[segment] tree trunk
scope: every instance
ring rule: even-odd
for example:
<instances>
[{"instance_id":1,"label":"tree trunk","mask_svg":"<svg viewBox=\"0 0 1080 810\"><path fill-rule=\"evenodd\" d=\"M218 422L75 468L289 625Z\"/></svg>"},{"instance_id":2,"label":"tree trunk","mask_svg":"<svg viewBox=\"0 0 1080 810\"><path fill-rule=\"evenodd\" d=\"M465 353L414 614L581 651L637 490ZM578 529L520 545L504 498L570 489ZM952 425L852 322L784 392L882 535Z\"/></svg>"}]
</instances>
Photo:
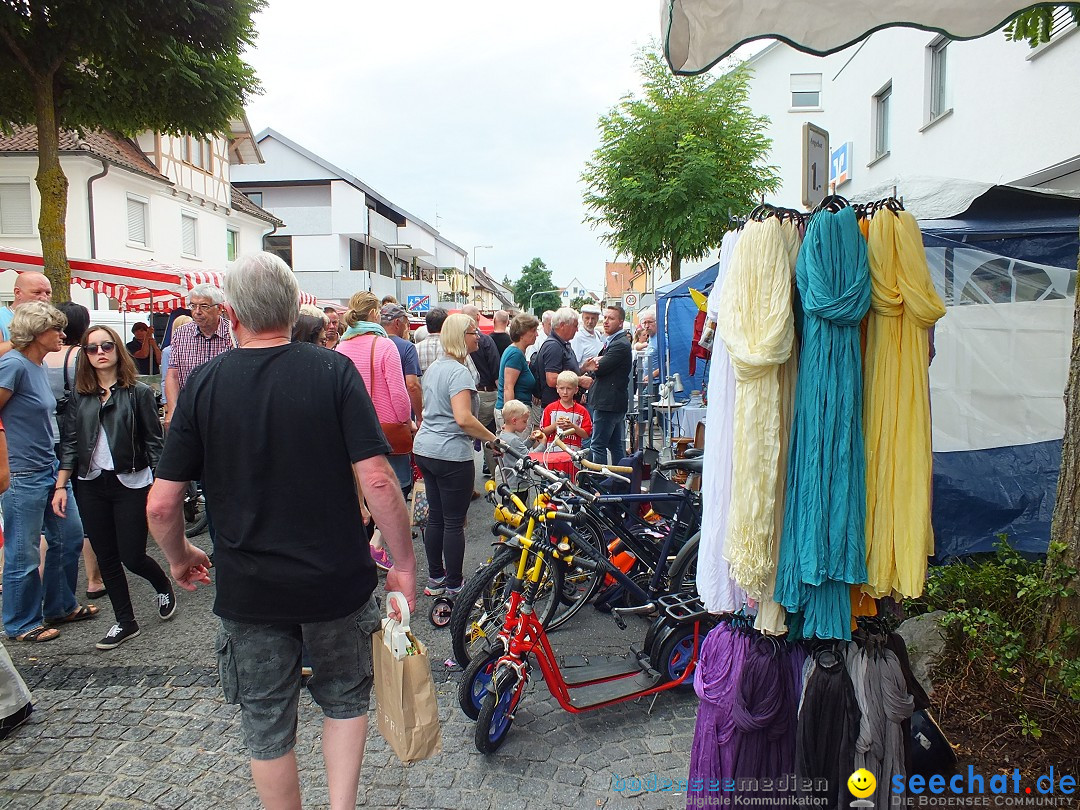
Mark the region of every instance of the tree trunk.
<instances>
[{"instance_id":1,"label":"tree trunk","mask_svg":"<svg viewBox=\"0 0 1080 810\"><path fill-rule=\"evenodd\" d=\"M1056 564L1063 564L1073 569L1080 569L1080 330L1080 293L1076 298L1069 372L1065 395L1065 424L1062 457L1050 537L1052 547L1060 544L1061 550L1048 554L1046 573L1049 580ZM1061 630L1068 625L1080 630L1080 575L1074 575L1068 585L1073 592L1072 596L1052 600L1048 608L1045 642L1050 643L1059 639ZM1080 649L1071 651L1080 655Z\"/></svg>"},{"instance_id":2,"label":"tree trunk","mask_svg":"<svg viewBox=\"0 0 1080 810\"><path fill-rule=\"evenodd\" d=\"M68 181L61 167L59 153L59 127L54 98L53 75L34 77L35 112L38 140L39 166L36 179L41 201L38 225L44 263L44 271L51 284L53 301L57 303L70 300L70 269L66 253L66 220Z\"/></svg>"},{"instance_id":3,"label":"tree trunk","mask_svg":"<svg viewBox=\"0 0 1080 810\"><path fill-rule=\"evenodd\" d=\"M675 282L681 279L681 254L673 248L671 256L671 282Z\"/></svg>"}]
</instances>

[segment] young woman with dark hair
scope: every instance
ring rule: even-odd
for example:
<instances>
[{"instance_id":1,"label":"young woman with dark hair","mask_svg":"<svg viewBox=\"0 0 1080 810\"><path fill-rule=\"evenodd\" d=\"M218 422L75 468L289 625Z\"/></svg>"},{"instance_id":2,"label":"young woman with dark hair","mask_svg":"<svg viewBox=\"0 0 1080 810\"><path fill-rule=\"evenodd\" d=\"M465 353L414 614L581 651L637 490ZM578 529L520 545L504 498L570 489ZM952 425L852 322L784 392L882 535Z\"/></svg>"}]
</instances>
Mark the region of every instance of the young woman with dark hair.
<instances>
[{"instance_id":1,"label":"young woman with dark hair","mask_svg":"<svg viewBox=\"0 0 1080 810\"><path fill-rule=\"evenodd\" d=\"M147 538L146 500L164 441L153 389L136 379L136 365L119 336L109 326L91 326L84 339L76 371L74 391L65 414L62 434L60 470L53 502L53 511L62 516L68 506L66 489L61 488L75 474L79 481L78 499L84 526L99 561L104 583L113 606L116 623L96 645L98 649L111 650L139 633L123 567L146 579L155 588L157 612L163 621L173 617L177 606L168 576L146 552Z\"/></svg>"}]
</instances>

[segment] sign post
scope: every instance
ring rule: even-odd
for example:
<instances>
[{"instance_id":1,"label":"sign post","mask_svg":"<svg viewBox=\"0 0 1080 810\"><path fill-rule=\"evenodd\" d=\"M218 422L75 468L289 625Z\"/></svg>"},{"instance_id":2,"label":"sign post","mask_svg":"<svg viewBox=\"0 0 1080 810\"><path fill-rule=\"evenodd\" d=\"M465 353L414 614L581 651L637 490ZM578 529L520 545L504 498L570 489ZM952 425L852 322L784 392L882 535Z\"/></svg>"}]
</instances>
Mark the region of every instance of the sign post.
<instances>
[{"instance_id":1,"label":"sign post","mask_svg":"<svg viewBox=\"0 0 1080 810\"><path fill-rule=\"evenodd\" d=\"M425 313L430 311L431 307L431 300L429 295L409 295L407 298L406 310L411 313Z\"/></svg>"},{"instance_id":2,"label":"sign post","mask_svg":"<svg viewBox=\"0 0 1080 810\"><path fill-rule=\"evenodd\" d=\"M852 155L852 142L849 141L842 144L832 151L831 164L831 181L834 185L834 188L838 188L847 182L851 179Z\"/></svg>"},{"instance_id":3,"label":"sign post","mask_svg":"<svg viewBox=\"0 0 1080 810\"><path fill-rule=\"evenodd\" d=\"M814 208L826 197L830 171L830 162L829 135L827 131L808 122L803 124L803 159L802 204L809 209Z\"/></svg>"},{"instance_id":4,"label":"sign post","mask_svg":"<svg viewBox=\"0 0 1080 810\"><path fill-rule=\"evenodd\" d=\"M630 311L636 310L639 304L639 295L635 292L629 292L624 295L623 301L625 310Z\"/></svg>"}]
</instances>

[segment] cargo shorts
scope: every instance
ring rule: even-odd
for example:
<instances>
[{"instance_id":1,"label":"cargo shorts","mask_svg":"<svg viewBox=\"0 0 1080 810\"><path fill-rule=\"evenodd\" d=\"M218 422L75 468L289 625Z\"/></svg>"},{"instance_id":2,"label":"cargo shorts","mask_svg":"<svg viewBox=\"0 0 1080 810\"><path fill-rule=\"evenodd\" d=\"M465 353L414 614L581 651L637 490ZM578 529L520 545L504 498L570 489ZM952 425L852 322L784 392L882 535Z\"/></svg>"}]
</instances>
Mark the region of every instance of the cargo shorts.
<instances>
[{"instance_id":1,"label":"cargo shorts","mask_svg":"<svg viewBox=\"0 0 1080 810\"><path fill-rule=\"evenodd\" d=\"M373 596L357 611L345 617L325 622L298 624L251 624L222 619L217 641L217 656L220 679L226 703L240 706L243 741L253 759L270 760L286 755L295 746L299 697L301 688L301 657L304 646L315 674L307 684L312 696L327 718L348 719L367 715L373 679L371 636L381 625L381 612Z\"/></svg>"}]
</instances>

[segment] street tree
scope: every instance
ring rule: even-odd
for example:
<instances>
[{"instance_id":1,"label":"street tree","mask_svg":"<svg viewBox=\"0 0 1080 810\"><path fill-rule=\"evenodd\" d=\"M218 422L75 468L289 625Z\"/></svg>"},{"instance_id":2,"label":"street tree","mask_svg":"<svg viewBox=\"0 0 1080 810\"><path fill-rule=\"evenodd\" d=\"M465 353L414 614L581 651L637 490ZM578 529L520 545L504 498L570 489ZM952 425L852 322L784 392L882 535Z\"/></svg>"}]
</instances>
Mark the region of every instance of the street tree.
<instances>
[{"instance_id":1,"label":"street tree","mask_svg":"<svg viewBox=\"0 0 1080 810\"><path fill-rule=\"evenodd\" d=\"M601 142L582 174L588 224L603 230L602 240L620 255L630 257L633 264L670 262L672 280L680 279L682 259L700 259L719 244L732 216L747 215L763 195L777 190L780 183L777 169L766 162L771 142L764 134L769 119L754 115L747 103L749 71L741 65L721 76L673 76L656 44L642 50L635 59L644 84L639 95L629 94L599 120Z\"/></svg>"},{"instance_id":2,"label":"street tree","mask_svg":"<svg viewBox=\"0 0 1080 810\"><path fill-rule=\"evenodd\" d=\"M129 135L146 130L200 136L226 131L230 118L240 113L248 96L259 89L254 71L242 58L243 47L252 44L255 34L253 17L265 0L124 0L17 0L0 4L0 125L7 127L34 124L37 130L39 165L35 181L41 197L39 228L45 268L56 300L69 299L70 273L66 251L67 179L61 167L58 148L61 130L108 129Z\"/></svg>"},{"instance_id":3,"label":"street tree","mask_svg":"<svg viewBox=\"0 0 1080 810\"><path fill-rule=\"evenodd\" d=\"M571 301L569 305L572 308L580 312L583 306L588 305L597 305L597 300L590 296L578 296Z\"/></svg>"},{"instance_id":4,"label":"street tree","mask_svg":"<svg viewBox=\"0 0 1080 810\"><path fill-rule=\"evenodd\" d=\"M531 312L537 315L548 309L556 309L562 304L558 294L550 291L556 288L551 276L551 272L540 258L536 257L523 267L519 279L510 285L517 303L523 312Z\"/></svg>"},{"instance_id":5,"label":"street tree","mask_svg":"<svg viewBox=\"0 0 1080 810\"><path fill-rule=\"evenodd\" d=\"M1065 592L1053 598L1048 606L1044 631L1044 642L1066 642L1068 653L1080 658L1080 539L1080 294L1075 299L1074 320L1069 369L1064 398L1065 422L1061 462L1050 535L1050 544L1045 571L1047 580L1054 580L1062 566L1073 571L1072 575L1064 584ZM1054 19L1066 10L1080 26L1080 6L1064 6L1044 5L1029 9L1016 16L1006 28L1006 38L1017 41L1025 41L1032 48L1050 40Z\"/></svg>"}]
</instances>

